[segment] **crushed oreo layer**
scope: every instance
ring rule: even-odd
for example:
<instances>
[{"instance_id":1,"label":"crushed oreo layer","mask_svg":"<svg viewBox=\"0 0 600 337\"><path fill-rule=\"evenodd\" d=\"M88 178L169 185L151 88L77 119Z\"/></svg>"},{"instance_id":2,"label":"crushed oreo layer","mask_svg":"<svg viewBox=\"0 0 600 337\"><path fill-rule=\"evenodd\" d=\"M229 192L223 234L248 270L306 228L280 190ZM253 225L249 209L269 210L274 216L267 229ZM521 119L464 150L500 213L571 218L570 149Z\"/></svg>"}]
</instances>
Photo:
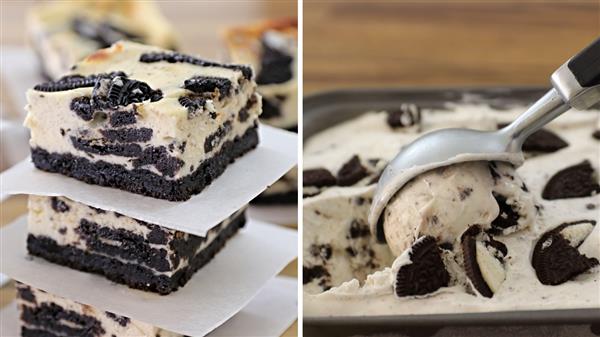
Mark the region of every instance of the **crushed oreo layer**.
<instances>
[{"instance_id":1,"label":"crushed oreo layer","mask_svg":"<svg viewBox=\"0 0 600 337\"><path fill-rule=\"evenodd\" d=\"M160 146L156 147L149 147L143 150L132 163L134 168L139 168L148 165L153 165L163 176L172 177L184 166L184 161L176 157L170 156L165 146Z\"/></svg>"},{"instance_id":2,"label":"crushed oreo layer","mask_svg":"<svg viewBox=\"0 0 600 337\"><path fill-rule=\"evenodd\" d=\"M146 142L151 139L153 134L153 130L149 128L123 128L119 129L100 129L99 132L108 140L112 142L128 143L141 142Z\"/></svg>"}]
</instances>

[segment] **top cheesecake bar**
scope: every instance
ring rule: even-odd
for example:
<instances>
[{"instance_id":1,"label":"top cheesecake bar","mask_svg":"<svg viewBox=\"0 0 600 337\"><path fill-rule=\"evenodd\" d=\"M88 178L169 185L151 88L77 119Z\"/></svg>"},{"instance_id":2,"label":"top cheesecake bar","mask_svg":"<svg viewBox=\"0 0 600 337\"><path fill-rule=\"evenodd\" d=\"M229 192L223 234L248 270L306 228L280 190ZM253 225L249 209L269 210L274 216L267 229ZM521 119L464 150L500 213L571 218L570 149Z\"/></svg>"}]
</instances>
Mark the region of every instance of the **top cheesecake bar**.
<instances>
[{"instance_id":1,"label":"top cheesecake bar","mask_svg":"<svg viewBox=\"0 0 600 337\"><path fill-rule=\"evenodd\" d=\"M80 0L78 1L60 1L47 3L33 7L29 12L27 18L28 33L32 45L40 58L43 74L50 79L56 80L65 74L72 65L98 49L107 47L120 40L129 40L141 43L172 49L177 45L175 35L172 28L153 1L133 1L127 0L117 1Z\"/></svg>"},{"instance_id":2,"label":"top cheesecake bar","mask_svg":"<svg viewBox=\"0 0 600 337\"><path fill-rule=\"evenodd\" d=\"M221 174L229 163L258 145L258 117L261 111L261 97L255 92L256 86L251 67L241 65L221 64L174 52L130 42L119 42L108 48L97 51L75 65L70 73L56 81L39 84L27 92L27 116L25 124L31 131L30 144L33 162L37 168L66 175L88 183L117 188L138 194L175 201L186 200L199 192Z\"/></svg>"}]
</instances>

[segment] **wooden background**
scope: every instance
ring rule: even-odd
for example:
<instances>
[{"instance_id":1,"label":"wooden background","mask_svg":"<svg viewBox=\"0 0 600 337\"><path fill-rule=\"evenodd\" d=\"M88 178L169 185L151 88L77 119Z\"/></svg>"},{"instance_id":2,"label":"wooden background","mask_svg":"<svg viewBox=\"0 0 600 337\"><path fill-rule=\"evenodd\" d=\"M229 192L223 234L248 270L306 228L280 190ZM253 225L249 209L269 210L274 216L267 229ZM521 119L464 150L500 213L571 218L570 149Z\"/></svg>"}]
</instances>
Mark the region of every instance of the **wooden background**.
<instances>
[{"instance_id":1,"label":"wooden background","mask_svg":"<svg viewBox=\"0 0 600 337\"><path fill-rule=\"evenodd\" d=\"M260 1L256 0L198 1L166 1L162 0L160 5L164 13L180 35L181 51L202 55L207 58L227 60L227 53L221 38L222 31L228 26L248 23L267 18L275 18L283 16L295 17L297 13L297 1L282 0ZM24 16L28 8L38 1L0 0L0 48L5 45L25 45L27 41L24 23ZM26 212L26 199L23 195L11 198L0 205L0 226L4 226ZM11 302L14 297L14 287L10 286L0 289L0 308ZM282 271L282 275L297 277L297 262L294 261ZM297 336L297 321L287 329L283 336Z\"/></svg>"},{"instance_id":2,"label":"wooden background","mask_svg":"<svg viewBox=\"0 0 600 337\"><path fill-rule=\"evenodd\" d=\"M509 85L549 85L549 75L567 59L600 35L600 0L572 1L486 1L431 1L427 0L415 1L324 1L304 0L304 94L330 89L350 87Z\"/></svg>"}]
</instances>

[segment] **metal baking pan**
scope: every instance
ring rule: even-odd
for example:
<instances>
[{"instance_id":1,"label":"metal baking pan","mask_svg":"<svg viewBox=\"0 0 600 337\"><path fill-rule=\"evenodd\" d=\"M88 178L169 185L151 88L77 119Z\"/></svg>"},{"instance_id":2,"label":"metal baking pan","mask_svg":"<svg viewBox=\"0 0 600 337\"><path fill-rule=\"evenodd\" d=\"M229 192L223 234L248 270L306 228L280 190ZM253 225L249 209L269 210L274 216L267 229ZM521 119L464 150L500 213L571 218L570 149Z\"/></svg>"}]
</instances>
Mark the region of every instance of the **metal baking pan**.
<instances>
[{"instance_id":1,"label":"metal baking pan","mask_svg":"<svg viewBox=\"0 0 600 337\"><path fill-rule=\"evenodd\" d=\"M537 87L485 87L483 88L437 88L415 89L408 88L390 89L350 89L333 91L311 95L304 99L303 126L303 136L305 140L320 131L369 111L396 109L402 103L414 103L422 107L445 108L445 102L466 102L487 104L498 109L528 105L544 94L549 88ZM413 315L330 317L304 317L305 332L311 331L315 336L319 330L327 336L356 334L359 330L375 326L382 328L406 326L420 327L445 326L476 326L550 324L594 324L594 331L600 326L600 309L570 309L566 310L549 310L447 314Z\"/></svg>"}]
</instances>

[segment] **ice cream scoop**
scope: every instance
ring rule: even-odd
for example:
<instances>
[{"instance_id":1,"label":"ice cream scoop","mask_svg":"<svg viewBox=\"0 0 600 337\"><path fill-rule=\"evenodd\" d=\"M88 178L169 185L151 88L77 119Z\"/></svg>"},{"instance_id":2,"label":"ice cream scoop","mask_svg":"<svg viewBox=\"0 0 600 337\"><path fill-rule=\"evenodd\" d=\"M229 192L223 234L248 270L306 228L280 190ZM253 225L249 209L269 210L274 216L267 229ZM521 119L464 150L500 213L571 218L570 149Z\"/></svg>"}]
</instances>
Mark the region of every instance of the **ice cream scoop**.
<instances>
[{"instance_id":1,"label":"ice cream scoop","mask_svg":"<svg viewBox=\"0 0 600 337\"><path fill-rule=\"evenodd\" d=\"M394 195L407 183L416 176L436 168L469 161L506 161L518 166L523 162L522 144L527 137L569 109L585 110L600 101L600 39L597 40L561 66L551 76L552 88L513 122L500 130L493 132L479 131L467 129L443 129L426 134L404 147L385 169L378 183L370 209L368 219L371 231L380 241L384 239L381 217L382 212Z\"/></svg>"}]
</instances>

